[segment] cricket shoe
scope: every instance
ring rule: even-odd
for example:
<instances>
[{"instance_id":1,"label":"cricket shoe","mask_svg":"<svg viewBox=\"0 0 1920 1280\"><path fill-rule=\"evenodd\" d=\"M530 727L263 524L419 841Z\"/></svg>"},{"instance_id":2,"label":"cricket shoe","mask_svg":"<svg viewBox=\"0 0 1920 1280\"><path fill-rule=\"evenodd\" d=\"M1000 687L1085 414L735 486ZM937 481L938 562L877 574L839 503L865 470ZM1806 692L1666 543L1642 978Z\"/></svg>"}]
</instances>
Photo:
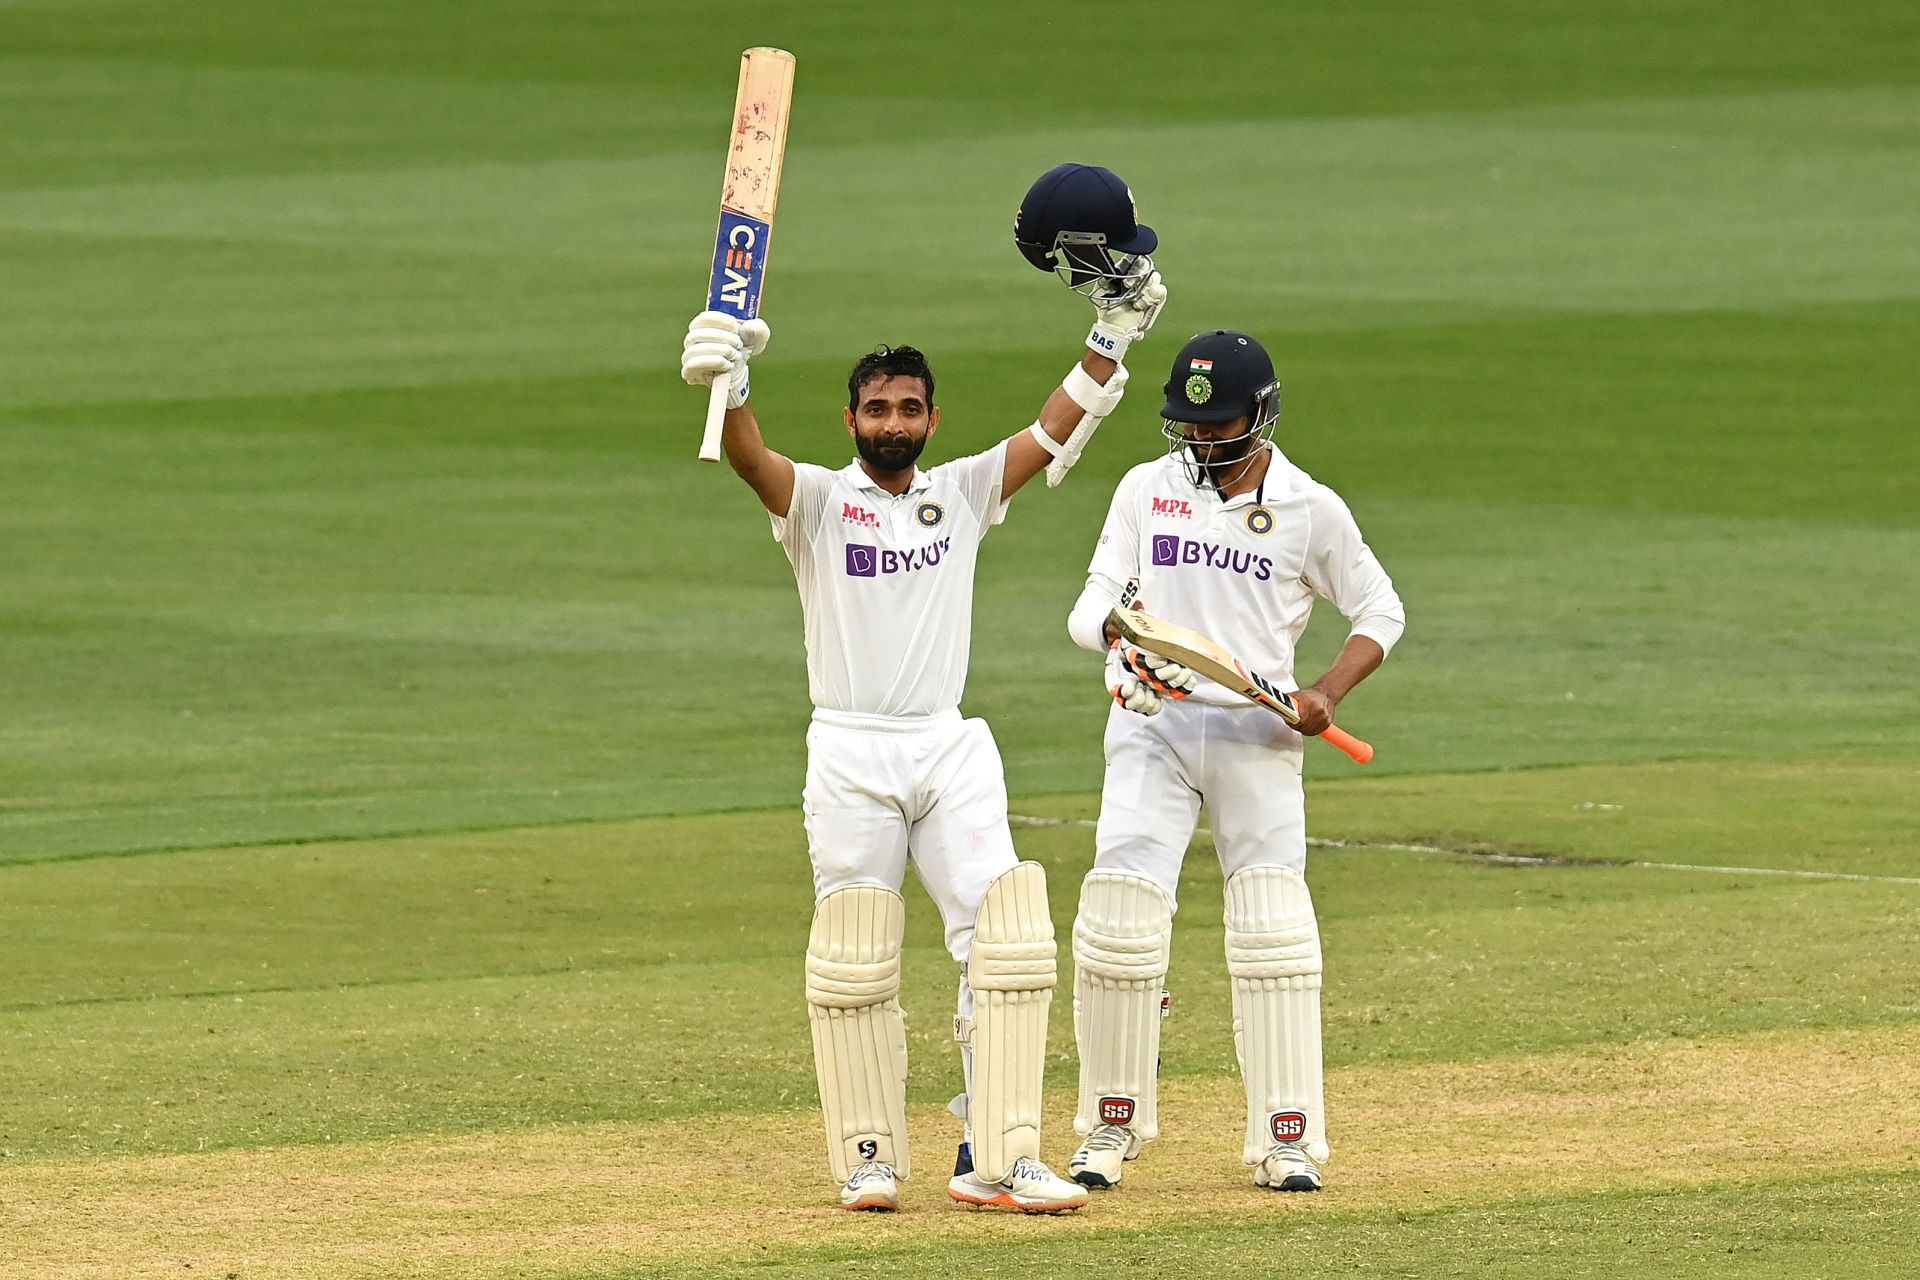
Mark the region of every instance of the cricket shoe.
<instances>
[{"instance_id":1,"label":"cricket shoe","mask_svg":"<svg viewBox=\"0 0 1920 1280\"><path fill-rule=\"evenodd\" d=\"M855 1167L840 1192L841 1204L844 1209L856 1211L896 1211L899 1207L899 1181L894 1167L883 1162L869 1161Z\"/></svg>"},{"instance_id":2,"label":"cricket shoe","mask_svg":"<svg viewBox=\"0 0 1920 1280\"><path fill-rule=\"evenodd\" d=\"M1074 1181L1091 1188L1107 1189L1117 1185L1123 1177L1123 1164L1138 1157L1144 1145L1128 1128L1108 1123L1096 1125L1070 1160L1069 1173Z\"/></svg>"},{"instance_id":3,"label":"cricket shoe","mask_svg":"<svg viewBox=\"0 0 1920 1280\"><path fill-rule=\"evenodd\" d=\"M1322 1186L1322 1172L1297 1142L1277 1143L1254 1170L1254 1181L1257 1186L1274 1191L1293 1192L1318 1192Z\"/></svg>"},{"instance_id":4,"label":"cricket shoe","mask_svg":"<svg viewBox=\"0 0 1920 1280\"><path fill-rule=\"evenodd\" d=\"M990 1182L975 1172L969 1144L962 1142L955 1172L948 1186L949 1197L966 1204L1012 1208L1023 1212L1055 1214L1075 1211L1087 1205L1088 1193L1084 1188L1058 1177L1042 1161L1029 1157L1019 1157L1003 1180Z\"/></svg>"}]
</instances>

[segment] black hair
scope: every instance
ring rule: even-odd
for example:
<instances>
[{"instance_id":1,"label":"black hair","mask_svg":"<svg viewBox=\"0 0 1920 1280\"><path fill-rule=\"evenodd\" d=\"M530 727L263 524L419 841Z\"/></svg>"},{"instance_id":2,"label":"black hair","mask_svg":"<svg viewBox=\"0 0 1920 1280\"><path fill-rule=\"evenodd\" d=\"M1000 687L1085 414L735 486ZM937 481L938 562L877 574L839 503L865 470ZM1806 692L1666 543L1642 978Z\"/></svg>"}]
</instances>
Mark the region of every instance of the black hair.
<instances>
[{"instance_id":1,"label":"black hair","mask_svg":"<svg viewBox=\"0 0 1920 1280\"><path fill-rule=\"evenodd\" d=\"M911 346L890 346L883 344L856 361L848 381L850 411L858 411L860 388L869 380L896 377L912 377L921 379L925 386L929 409L933 406L934 376L923 353Z\"/></svg>"}]
</instances>

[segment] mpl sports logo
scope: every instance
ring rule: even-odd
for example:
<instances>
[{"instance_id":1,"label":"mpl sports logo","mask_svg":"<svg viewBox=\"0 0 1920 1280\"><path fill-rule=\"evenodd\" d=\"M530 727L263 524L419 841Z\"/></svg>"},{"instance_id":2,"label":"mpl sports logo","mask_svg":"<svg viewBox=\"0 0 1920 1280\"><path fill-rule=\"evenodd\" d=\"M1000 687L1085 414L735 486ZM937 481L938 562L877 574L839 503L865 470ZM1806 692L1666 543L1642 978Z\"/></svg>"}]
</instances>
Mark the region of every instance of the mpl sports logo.
<instances>
[{"instance_id":1,"label":"mpl sports logo","mask_svg":"<svg viewBox=\"0 0 1920 1280\"><path fill-rule=\"evenodd\" d=\"M1151 514L1155 516L1165 516L1190 520L1195 515L1191 503L1186 500L1155 497L1151 499Z\"/></svg>"},{"instance_id":2,"label":"mpl sports logo","mask_svg":"<svg viewBox=\"0 0 1920 1280\"><path fill-rule=\"evenodd\" d=\"M1151 563L1157 566L1202 566L1239 575L1251 575L1256 581L1268 581L1272 578L1273 562L1271 558L1217 544L1170 535L1156 534L1151 539Z\"/></svg>"},{"instance_id":3,"label":"mpl sports logo","mask_svg":"<svg viewBox=\"0 0 1920 1280\"><path fill-rule=\"evenodd\" d=\"M1306 1136L1307 1128L1307 1119L1304 1113L1295 1111L1273 1113L1269 1120L1271 1134L1276 1142L1294 1142L1303 1140Z\"/></svg>"},{"instance_id":4,"label":"mpl sports logo","mask_svg":"<svg viewBox=\"0 0 1920 1280\"><path fill-rule=\"evenodd\" d=\"M1132 1123L1136 1110L1136 1099L1124 1096L1105 1096L1098 1099L1097 1109L1101 1123L1124 1125Z\"/></svg>"},{"instance_id":5,"label":"mpl sports logo","mask_svg":"<svg viewBox=\"0 0 1920 1280\"><path fill-rule=\"evenodd\" d=\"M845 550L845 568L848 576L871 578L913 572L938 565L949 548L951 539L944 538L923 547L900 550L885 549L866 544L848 544Z\"/></svg>"},{"instance_id":6,"label":"mpl sports logo","mask_svg":"<svg viewBox=\"0 0 1920 1280\"><path fill-rule=\"evenodd\" d=\"M876 514L866 509L844 501L841 516L843 522L875 529L880 528L880 522Z\"/></svg>"}]
</instances>

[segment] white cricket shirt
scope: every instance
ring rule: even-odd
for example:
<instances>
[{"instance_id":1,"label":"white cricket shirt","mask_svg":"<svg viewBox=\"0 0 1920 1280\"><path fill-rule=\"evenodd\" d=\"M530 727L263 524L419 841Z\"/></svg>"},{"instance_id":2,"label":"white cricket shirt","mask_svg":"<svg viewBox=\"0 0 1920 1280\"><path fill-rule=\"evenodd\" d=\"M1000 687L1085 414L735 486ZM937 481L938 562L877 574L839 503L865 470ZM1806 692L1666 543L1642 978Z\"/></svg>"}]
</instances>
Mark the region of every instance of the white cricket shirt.
<instances>
[{"instance_id":1,"label":"white cricket shirt","mask_svg":"<svg viewBox=\"0 0 1920 1280\"><path fill-rule=\"evenodd\" d=\"M1317 482L1268 443L1272 456L1264 482L1255 490L1223 501L1213 488L1191 484L1179 460L1171 455L1132 468L1118 485L1082 593L1069 618L1069 631L1081 646L1103 651L1102 624L1130 579L1139 579L1138 598L1147 612L1205 633L1285 689L1297 687L1293 671L1296 643L1306 627L1316 595L1330 600L1352 623L1351 634L1367 635L1389 652L1404 629L1404 608L1387 574L1365 542L1347 506L1330 488ZM1203 677L1193 699L1220 705L1244 705L1242 697Z\"/></svg>"},{"instance_id":2,"label":"white cricket shirt","mask_svg":"<svg viewBox=\"0 0 1920 1280\"><path fill-rule=\"evenodd\" d=\"M963 693L969 658L974 578L978 545L989 529L1003 520L1007 504L1001 497L1006 451L1004 442L987 451L916 472L905 493L893 496L869 478L857 461L837 471L796 462L794 495L787 517L772 516L772 530L793 565L803 609L810 694L816 708L897 718L926 716L956 709Z\"/></svg>"}]
</instances>

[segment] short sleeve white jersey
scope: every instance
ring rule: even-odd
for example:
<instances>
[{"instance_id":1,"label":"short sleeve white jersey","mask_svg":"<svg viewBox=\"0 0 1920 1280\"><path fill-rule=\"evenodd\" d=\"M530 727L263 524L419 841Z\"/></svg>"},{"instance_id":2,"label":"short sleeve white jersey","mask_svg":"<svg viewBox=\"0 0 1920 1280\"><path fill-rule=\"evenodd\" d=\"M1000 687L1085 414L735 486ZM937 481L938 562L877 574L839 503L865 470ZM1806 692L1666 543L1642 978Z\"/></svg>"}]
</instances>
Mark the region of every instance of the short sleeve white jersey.
<instances>
[{"instance_id":1,"label":"short sleeve white jersey","mask_svg":"<svg viewBox=\"0 0 1920 1280\"><path fill-rule=\"evenodd\" d=\"M1404 629L1404 609L1388 575L1365 542L1346 503L1268 444L1273 456L1263 483L1255 490L1223 500L1213 488L1193 485L1178 459L1170 456L1132 468L1118 486L1089 570L1088 583L1070 619L1070 629L1080 644L1099 648L1100 624L1129 581L1138 580L1138 597L1148 612L1203 632L1284 687L1293 689L1295 650L1318 596L1329 599L1351 622L1351 634L1367 635L1389 651ZM1243 700L1215 683L1203 680L1194 699L1235 706Z\"/></svg>"},{"instance_id":2,"label":"short sleeve white jersey","mask_svg":"<svg viewBox=\"0 0 1920 1280\"><path fill-rule=\"evenodd\" d=\"M904 494L893 496L870 479L857 461L837 471L796 462L794 494L787 517L772 517L773 534L792 563L802 604L811 701L819 708L870 715L920 717L954 709L962 698L969 659L974 579L978 546L988 530L1004 518L1007 504L1001 497L1006 451L1004 443L984 452L916 473Z\"/></svg>"}]
</instances>

